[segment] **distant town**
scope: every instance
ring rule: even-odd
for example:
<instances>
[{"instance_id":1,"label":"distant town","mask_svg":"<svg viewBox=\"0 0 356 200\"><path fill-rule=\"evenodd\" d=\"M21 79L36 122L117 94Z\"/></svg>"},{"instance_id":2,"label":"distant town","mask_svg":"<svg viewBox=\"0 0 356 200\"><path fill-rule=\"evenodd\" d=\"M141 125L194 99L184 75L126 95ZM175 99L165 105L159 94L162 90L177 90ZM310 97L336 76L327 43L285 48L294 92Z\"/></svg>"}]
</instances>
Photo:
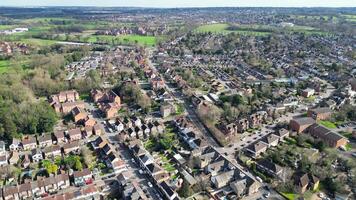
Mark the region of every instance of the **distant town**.
<instances>
[{"instance_id":1,"label":"distant town","mask_svg":"<svg viewBox=\"0 0 356 200\"><path fill-rule=\"evenodd\" d=\"M356 197L356 10L352 8L192 8L170 9L74 7L46 7L30 8L0 7L0 199L7 200L41 199L46 200L92 200L107 199L132 200L265 200L300 200L350 200Z\"/></svg>"}]
</instances>

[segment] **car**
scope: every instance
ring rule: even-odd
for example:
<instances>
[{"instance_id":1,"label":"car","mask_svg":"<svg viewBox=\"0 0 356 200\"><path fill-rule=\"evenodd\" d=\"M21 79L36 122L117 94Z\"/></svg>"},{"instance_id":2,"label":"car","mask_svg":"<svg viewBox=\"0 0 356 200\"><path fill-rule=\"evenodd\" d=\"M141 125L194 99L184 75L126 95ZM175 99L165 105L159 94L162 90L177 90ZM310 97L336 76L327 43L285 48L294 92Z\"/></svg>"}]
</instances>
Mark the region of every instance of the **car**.
<instances>
[{"instance_id":1,"label":"car","mask_svg":"<svg viewBox=\"0 0 356 200\"><path fill-rule=\"evenodd\" d=\"M139 174L143 174L143 172L140 168L139 173Z\"/></svg>"},{"instance_id":2,"label":"car","mask_svg":"<svg viewBox=\"0 0 356 200\"><path fill-rule=\"evenodd\" d=\"M354 157L356 157L356 152L353 152L352 155Z\"/></svg>"},{"instance_id":3,"label":"car","mask_svg":"<svg viewBox=\"0 0 356 200\"><path fill-rule=\"evenodd\" d=\"M153 186L151 182L148 182L148 186L150 187L154 187Z\"/></svg>"},{"instance_id":4,"label":"car","mask_svg":"<svg viewBox=\"0 0 356 200\"><path fill-rule=\"evenodd\" d=\"M263 181L260 177L256 176L256 180L260 182L261 183L263 183Z\"/></svg>"},{"instance_id":5,"label":"car","mask_svg":"<svg viewBox=\"0 0 356 200\"><path fill-rule=\"evenodd\" d=\"M266 198L267 198L271 195L270 194L269 192L265 193L262 195Z\"/></svg>"},{"instance_id":6,"label":"car","mask_svg":"<svg viewBox=\"0 0 356 200\"><path fill-rule=\"evenodd\" d=\"M131 160L132 163L136 163L135 159L133 157Z\"/></svg>"}]
</instances>

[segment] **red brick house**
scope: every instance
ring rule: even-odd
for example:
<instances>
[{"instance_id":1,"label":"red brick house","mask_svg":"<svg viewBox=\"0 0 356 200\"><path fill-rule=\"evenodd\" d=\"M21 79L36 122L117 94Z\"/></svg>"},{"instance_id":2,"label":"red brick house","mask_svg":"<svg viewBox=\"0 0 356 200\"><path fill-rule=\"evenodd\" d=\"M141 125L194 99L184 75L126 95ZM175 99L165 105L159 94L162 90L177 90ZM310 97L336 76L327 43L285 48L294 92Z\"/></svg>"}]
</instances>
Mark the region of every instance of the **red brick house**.
<instances>
[{"instance_id":1,"label":"red brick house","mask_svg":"<svg viewBox=\"0 0 356 200\"><path fill-rule=\"evenodd\" d=\"M300 133L307 129L309 127L316 122L313 118L309 117L304 117L302 118L296 118L291 120L289 125L291 130L296 131L298 133Z\"/></svg>"},{"instance_id":2,"label":"red brick house","mask_svg":"<svg viewBox=\"0 0 356 200\"><path fill-rule=\"evenodd\" d=\"M326 107L322 107L322 108L309 109L307 113L307 116L312 118L316 120L325 120L330 118L332 114L332 110L330 108Z\"/></svg>"}]
</instances>

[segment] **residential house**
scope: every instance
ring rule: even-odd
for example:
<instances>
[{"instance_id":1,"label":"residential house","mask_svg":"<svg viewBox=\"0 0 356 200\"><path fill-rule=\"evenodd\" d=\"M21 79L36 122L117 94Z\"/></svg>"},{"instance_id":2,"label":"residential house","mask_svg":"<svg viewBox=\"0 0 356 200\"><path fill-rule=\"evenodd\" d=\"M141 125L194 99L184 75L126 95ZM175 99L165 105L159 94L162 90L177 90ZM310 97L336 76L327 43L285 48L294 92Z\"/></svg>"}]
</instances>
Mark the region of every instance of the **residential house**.
<instances>
[{"instance_id":1,"label":"residential house","mask_svg":"<svg viewBox=\"0 0 356 200\"><path fill-rule=\"evenodd\" d=\"M55 131L54 133L54 137L56 141L56 144L61 144L66 142L66 140L65 136L64 131Z\"/></svg>"},{"instance_id":2,"label":"residential house","mask_svg":"<svg viewBox=\"0 0 356 200\"><path fill-rule=\"evenodd\" d=\"M3 189L3 199L6 200L18 200L20 199L19 195L19 191L17 186L5 186Z\"/></svg>"},{"instance_id":3,"label":"residential house","mask_svg":"<svg viewBox=\"0 0 356 200\"><path fill-rule=\"evenodd\" d=\"M59 103L68 102L74 102L78 100L79 100L79 93L77 91L73 90L68 90L70 91L61 91L59 94L53 95L50 97L50 102L61 102Z\"/></svg>"},{"instance_id":4,"label":"residential house","mask_svg":"<svg viewBox=\"0 0 356 200\"><path fill-rule=\"evenodd\" d=\"M0 157L0 164L1 168L3 166L9 165L8 164L7 156L5 155L1 156Z\"/></svg>"},{"instance_id":5,"label":"residential house","mask_svg":"<svg viewBox=\"0 0 356 200\"><path fill-rule=\"evenodd\" d=\"M74 102L67 102L59 104L55 104L54 106L56 111L61 113L66 114L70 113L73 109L77 107L77 108L84 109L85 107L85 105L83 101L78 101ZM59 108L59 112L58 110Z\"/></svg>"},{"instance_id":6,"label":"residential house","mask_svg":"<svg viewBox=\"0 0 356 200\"><path fill-rule=\"evenodd\" d=\"M171 200L178 200L179 198L177 193L168 185L166 181L164 181L159 184L159 188L163 193L165 195L166 199Z\"/></svg>"},{"instance_id":7,"label":"residential house","mask_svg":"<svg viewBox=\"0 0 356 200\"><path fill-rule=\"evenodd\" d=\"M88 114L78 107L76 107L72 109L71 112L75 123L78 124L83 124L88 117Z\"/></svg>"},{"instance_id":8,"label":"residential house","mask_svg":"<svg viewBox=\"0 0 356 200\"><path fill-rule=\"evenodd\" d=\"M90 170L87 168L86 168L81 171L76 171L73 173L74 185L77 186L83 186L87 184L91 184L93 180L92 178L92 174Z\"/></svg>"},{"instance_id":9,"label":"residential house","mask_svg":"<svg viewBox=\"0 0 356 200\"><path fill-rule=\"evenodd\" d=\"M286 137L289 137L289 131L287 129L283 128L273 133L274 134L278 136L279 137L279 141L283 141Z\"/></svg>"},{"instance_id":10,"label":"residential house","mask_svg":"<svg viewBox=\"0 0 356 200\"><path fill-rule=\"evenodd\" d=\"M70 183L69 176L66 174L58 174L60 175L56 175L55 178L57 185L58 188L60 189L64 189L70 187Z\"/></svg>"},{"instance_id":11,"label":"residential house","mask_svg":"<svg viewBox=\"0 0 356 200\"><path fill-rule=\"evenodd\" d=\"M160 113L163 118L165 118L176 112L175 106L173 104L167 103L168 104L164 104L160 106Z\"/></svg>"},{"instance_id":12,"label":"residential house","mask_svg":"<svg viewBox=\"0 0 356 200\"><path fill-rule=\"evenodd\" d=\"M29 183L25 183L18 186L18 192L20 199L30 199L32 196L32 190L31 183L27 182Z\"/></svg>"},{"instance_id":13,"label":"residential house","mask_svg":"<svg viewBox=\"0 0 356 200\"><path fill-rule=\"evenodd\" d=\"M258 141L256 142L252 144L251 144L245 148L245 149L247 153L247 154L251 155L251 156L256 158L257 157L262 153L263 153L267 150L268 146L268 145L261 141Z\"/></svg>"},{"instance_id":14,"label":"residential house","mask_svg":"<svg viewBox=\"0 0 356 200\"><path fill-rule=\"evenodd\" d=\"M170 178L169 174L165 171L158 165L154 163L153 163L146 165L146 170L149 175L150 175L153 180L153 182L160 183L164 181L166 181L170 179Z\"/></svg>"},{"instance_id":15,"label":"residential house","mask_svg":"<svg viewBox=\"0 0 356 200\"><path fill-rule=\"evenodd\" d=\"M313 124L315 123L315 120L313 118L309 117L303 117L301 118L296 118L291 120L289 125L292 130L298 132L296 133L301 133Z\"/></svg>"},{"instance_id":16,"label":"residential house","mask_svg":"<svg viewBox=\"0 0 356 200\"><path fill-rule=\"evenodd\" d=\"M63 146L63 150L64 154L68 154L72 152L73 153L78 153L80 149L79 143L78 141L74 141L74 142L64 144Z\"/></svg>"},{"instance_id":17,"label":"residential house","mask_svg":"<svg viewBox=\"0 0 356 200\"><path fill-rule=\"evenodd\" d=\"M261 160L256 163L257 169L270 175L276 177L282 178L283 172L283 168L280 166L276 164L269 160L265 159L264 159L262 160Z\"/></svg>"},{"instance_id":18,"label":"residential house","mask_svg":"<svg viewBox=\"0 0 356 200\"><path fill-rule=\"evenodd\" d=\"M321 125L315 124L314 124L310 126L308 130L309 134L313 136L314 138L319 139L326 143L329 147L337 148L341 146L345 146L348 142L347 138L346 138L341 135L337 133L333 132L327 128Z\"/></svg>"},{"instance_id":19,"label":"residential house","mask_svg":"<svg viewBox=\"0 0 356 200\"><path fill-rule=\"evenodd\" d=\"M121 100L119 96L113 91L111 90L107 92L103 92L99 90L92 90L91 93L91 97L94 101L96 103L99 105L99 109L103 112L106 118L112 118L116 116L119 109L120 109L121 105Z\"/></svg>"},{"instance_id":20,"label":"residential house","mask_svg":"<svg viewBox=\"0 0 356 200\"><path fill-rule=\"evenodd\" d=\"M10 151L16 151L20 150L21 147L20 142L18 139L14 138L13 137L11 145L9 147Z\"/></svg>"},{"instance_id":21,"label":"residential house","mask_svg":"<svg viewBox=\"0 0 356 200\"><path fill-rule=\"evenodd\" d=\"M20 159L19 154L17 151L13 151L13 153L12 151L9 159L9 163L10 165L14 165L18 163L19 159Z\"/></svg>"},{"instance_id":22,"label":"residential house","mask_svg":"<svg viewBox=\"0 0 356 200\"><path fill-rule=\"evenodd\" d=\"M236 121L236 126L237 132L242 133L245 131L249 128L249 120L245 118L241 118L243 119L238 119L240 120Z\"/></svg>"},{"instance_id":23,"label":"residential house","mask_svg":"<svg viewBox=\"0 0 356 200\"><path fill-rule=\"evenodd\" d=\"M351 88L353 91L356 91L356 79L352 79L350 82Z\"/></svg>"},{"instance_id":24,"label":"residential house","mask_svg":"<svg viewBox=\"0 0 356 200\"><path fill-rule=\"evenodd\" d=\"M101 135L103 133L103 129L101 124L97 123L99 124L94 125L93 130L94 134L97 135Z\"/></svg>"},{"instance_id":25,"label":"residential house","mask_svg":"<svg viewBox=\"0 0 356 200\"><path fill-rule=\"evenodd\" d=\"M43 135L37 138L39 145L39 147L43 148L49 146L53 145L52 144L52 136L50 134L46 134L44 135Z\"/></svg>"},{"instance_id":26,"label":"residential house","mask_svg":"<svg viewBox=\"0 0 356 200\"><path fill-rule=\"evenodd\" d=\"M261 111L257 112L253 114L252 114L248 117L249 123L250 128L256 128L260 126L261 125L266 121L267 117L268 116L266 111Z\"/></svg>"},{"instance_id":27,"label":"residential house","mask_svg":"<svg viewBox=\"0 0 356 200\"><path fill-rule=\"evenodd\" d=\"M315 94L315 90L310 88L305 89L303 90L301 95L306 98L313 96Z\"/></svg>"},{"instance_id":28,"label":"residential house","mask_svg":"<svg viewBox=\"0 0 356 200\"><path fill-rule=\"evenodd\" d=\"M164 88L165 87L165 83L163 79L160 77L157 76L153 78L150 81L151 86L155 92L156 91L157 91Z\"/></svg>"},{"instance_id":29,"label":"residential house","mask_svg":"<svg viewBox=\"0 0 356 200\"><path fill-rule=\"evenodd\" d=\"M43 159L43 155L41 151L42 150L35 148L37 149L32 149L31 152L32 161L34 162L38 162L42 160Z\"/></svg>"},{"instance_id":30,"label":"residential house","mask_svg":"<svg viewBox=\"0 0 356 200\"><path fill-rule=\"evenodd\" d=\"M72 141L76 141L82 139L82 135L81 130L80 128L76 128L74 129L70 129L67 134L71 142Z\"/></svg>"},{"instance_id":31,"label":"residential house","mask_svg":"<svg viewBox=\"0 0 356 200\"><path fill-rule=\"evenodd\" d=\"M21 142L22 146L24 150L31 150L37 148L37 142L35 138L36 137L31 136L27 136L23 138Z\"/></svg>"},{"instance_id":32,"label":"residential house","mask_svg":"<svg viewBox=\"0 0 356 200\"><path fill-rule=\"evenodd\" d=\"M315 120L326 120L330 118L332 114L333 113L331 109L327 107L323 107L321 108L309 109L307 113L307 116L313 118Z\"/></svg>"},{"instance_id":33,"label":"residential house","mask_svg":"<svg viewBox=\"0 0 356 200\"><path fill-rule=\"evenodd\" d=\"M319 185L319 179L313 175L311 174L306 173L304 174L296 174L295 177L295 184L296 184L298 188L300 193L304 193L307 189L311 189L313 191L317 189Z\"/></svg>"},{"instance_id":34,"label":"residential house","mask_svg":"<svg viewBox=\"0 0 356 200\"><path fill-rule=\"evenodd\" d=\"M96 120L92 119L94 118L87 117L89 118L86 118L84 122L84 126L92 127L97 123Z\"/></svg>"},{"instance_id":35,"label":"residential house","mask_svg":"<svg viewBox=\"0 0 356 200\"><path fill-rule=\"evenodd\" d=\"M274 134L270 134L264 137L259 141L261 141L267 145L269 149L271 147L277 146L279 141L279 137Z\"/></svg>"},{"instance_id":36,"label":"residential house","mask_svg":"<svg viewBox=\"0 0 356 200\"><path fill-rule=\"evenodd\" d=\"M93 127L91 126L85 126L82 133L84 138L88 138L94 134L93 129Z\"/></svg>"},{"instance_id":37,"label":"residential house","mask_svg":"<svg viewBox=\"0 0 356 200\"><path fill-rule=\"evenodd\" d=\"M58 145L55 145L48 147L43 150L43 152L45 156L46 160L48 158L54 158L58 156L61 156L61 147Z\"/></svg>"},{"instance_id":38,"label":"residential house","mask_svg":"<svg viewBox=\"0 0 356 200\"><path fill-rule=\"evenodd\" d=\"M0 156L6 155L5 142L4 141L0 141Z\"/></svg>"},{"instance_id":39,"label":"residential house","mask_svg":"<svg viewBox=\"0 0 356 200\"><path fill-rule=\"evenodd\" d=\"M237 128L235 124L233 123L227 124L224 122L222 122L219 126L219 127L223 134L224 133L226 135L233 135L237 134Z\"/></svg>"},{"instance_id":40,"label":"residential house","mask_svg":"<svg viewBox=\"0 0 356 200\"><path fill-rule=\"evenodd\" d=\"M28 154L26 154L22 156L21 165L23 168L27 168L29 166L31 162Z\"/></svg>"}]
</instances>

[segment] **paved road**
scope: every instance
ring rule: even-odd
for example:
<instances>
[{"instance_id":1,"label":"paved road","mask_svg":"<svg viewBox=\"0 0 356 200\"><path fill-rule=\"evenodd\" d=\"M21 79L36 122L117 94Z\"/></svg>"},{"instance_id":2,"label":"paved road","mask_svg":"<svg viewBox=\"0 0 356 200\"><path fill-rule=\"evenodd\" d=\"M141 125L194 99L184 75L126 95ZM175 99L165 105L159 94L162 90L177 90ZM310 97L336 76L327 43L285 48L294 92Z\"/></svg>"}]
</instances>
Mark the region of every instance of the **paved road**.
<instances>
[{"instance_id":1,"label":"paved road","mask_svg":"<svg viewBox=\"0 0 356 200\"><path fill-rule=\"evenodd\" d=\"M158 199L160 198L156 195L159 195L157 188L153 187L149 187L148 184L147 177L145 177L145 175L139 173L139 168L137 164L131 161L132 157L128 149L124 147L119 145L115 138L117 134L117 132L110 133L106 125L104 125L105 134L102 135L103 138L108 140L112 145L114 147L113 152L114 154L124 160L126 164L127 170L131 175L129 179L129 180L137 182L141 188L147 190L147 191L149 195L152 199ZM90 116L91 116L99 123L106 121L98 115L98 111L92 103L86 103L86 108L90 110ZM117 180L117 176L115 173L111 173L101 177L100 180L111 181Z\"/></svg>"}]
</instances>

